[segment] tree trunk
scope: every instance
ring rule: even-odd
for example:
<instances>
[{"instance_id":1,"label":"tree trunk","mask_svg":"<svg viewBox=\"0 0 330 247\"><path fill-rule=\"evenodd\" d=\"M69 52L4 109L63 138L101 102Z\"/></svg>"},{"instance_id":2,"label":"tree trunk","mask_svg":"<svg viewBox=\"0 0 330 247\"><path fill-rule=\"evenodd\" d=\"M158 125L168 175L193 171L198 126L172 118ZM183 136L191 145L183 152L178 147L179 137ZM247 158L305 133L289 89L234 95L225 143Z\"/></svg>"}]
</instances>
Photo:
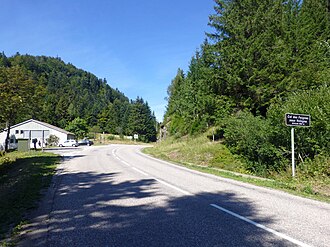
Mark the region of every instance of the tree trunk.
<instances>
[{"instance_id":1,"label":"tree trunk","mask_svg":"<svg viewBox=\"0 0 330 247\"><path fill-rule=\"evenodd\" d=\"M10 133L10 126L9 121L6 121L7 137L6 135L5 144L5 152L7 152L9 148Z\"/></svg>"}]
</instances>

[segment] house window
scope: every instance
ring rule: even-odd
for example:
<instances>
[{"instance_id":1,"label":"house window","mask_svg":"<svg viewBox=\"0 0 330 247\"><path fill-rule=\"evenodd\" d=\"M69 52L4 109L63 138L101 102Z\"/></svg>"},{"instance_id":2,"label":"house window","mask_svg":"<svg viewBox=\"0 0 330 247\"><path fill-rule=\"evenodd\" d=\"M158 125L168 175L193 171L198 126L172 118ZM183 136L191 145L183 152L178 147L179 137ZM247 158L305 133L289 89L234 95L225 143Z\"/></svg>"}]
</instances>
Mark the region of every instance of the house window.
<instances>
[{"instance_id":1,"label":"house window","mask_svg":"<svg viewBox=\"0 0 330 247\"><path fill-rule=\"evenodd\" d=\"M22 130L21 129L20 134L23 134L25 132Z\"/></svg>"},{"instance_id":2,"label":"house window","mask_svg":"<svg viewBox=\"0 0 330 247\"><path fill-rule=\"evenodd\" d=\"M15 130L15 134L19 134L19 130Z\"/></svg>"},{"instance_id":3,"label":"house window","mask_svg":"<svg viewBox=\"0 0 330 247\"><path fill-rule=\"evenodd\" d=\"M30 131L29 130L25 130L23 134L23 138L27 139L30 138Z\"/></svg>"}]
</instances>

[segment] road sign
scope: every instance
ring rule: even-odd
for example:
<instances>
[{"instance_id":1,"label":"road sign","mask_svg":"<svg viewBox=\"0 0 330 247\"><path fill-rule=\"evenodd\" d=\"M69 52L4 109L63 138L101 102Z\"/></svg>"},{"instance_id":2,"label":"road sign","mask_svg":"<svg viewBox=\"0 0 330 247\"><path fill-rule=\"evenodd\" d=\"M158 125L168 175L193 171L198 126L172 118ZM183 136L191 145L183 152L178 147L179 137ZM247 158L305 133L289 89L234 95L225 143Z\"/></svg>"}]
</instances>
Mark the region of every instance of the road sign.
<instances>
[{"instance_id":1,"label":"road sign","mask_svg":"<svg viewBox=\"0 0 330 247\"><path fill-rule=\"evenodd\" d=\"M295 167L294 142L294 128L292 127L310 127L311 122L311 118L310 115L296 114L286 113L285 116L285 122L287 126L291 126L291 139L292 159L292 175L294 178L295 174Z\"/></svg>"},{"instance_id":2,"label":"road sign","mask_svg":"<svg viewBox=\"0 0 330 247\"><path fill-rule=\"evenodd\" d=\"M298 127L310 127L311 122L311 118L310 115L296 114L286 113L285 116L285 122L287 126Z\"/></svg>"}]
</instances>

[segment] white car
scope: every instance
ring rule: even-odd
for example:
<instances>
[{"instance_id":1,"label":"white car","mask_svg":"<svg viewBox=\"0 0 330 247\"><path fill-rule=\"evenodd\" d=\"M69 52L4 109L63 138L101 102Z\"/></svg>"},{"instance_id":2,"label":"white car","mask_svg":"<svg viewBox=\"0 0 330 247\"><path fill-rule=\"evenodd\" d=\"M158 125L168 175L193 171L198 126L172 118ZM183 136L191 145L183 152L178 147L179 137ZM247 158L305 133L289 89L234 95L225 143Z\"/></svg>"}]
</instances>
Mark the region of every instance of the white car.
<instances>
[{"instance_id":1,"label":"white car","mask_svg":"<svg viewBox=\"0 0 330 247\"><path fill-rule=\"evenodd\" d=\"M78 142L75 140L66 140L66 141L59 143L59 145L57 146L62 147L78 147Z\"/></svg>"}]
</instances>

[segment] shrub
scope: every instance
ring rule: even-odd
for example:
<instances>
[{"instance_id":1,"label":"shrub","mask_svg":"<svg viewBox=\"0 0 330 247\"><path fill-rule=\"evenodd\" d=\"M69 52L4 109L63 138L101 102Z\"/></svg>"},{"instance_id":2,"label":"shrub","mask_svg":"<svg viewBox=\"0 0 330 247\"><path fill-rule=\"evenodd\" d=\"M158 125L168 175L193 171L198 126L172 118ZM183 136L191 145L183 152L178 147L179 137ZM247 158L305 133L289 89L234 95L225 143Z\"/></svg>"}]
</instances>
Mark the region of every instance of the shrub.
<instances>
[{"instance_id":1,"label":"shrub","mask_svg":"<svg viewBox=\"0 0 330 247\"><path fill-rule=\"evenodd\" d=\"M330 177L330 156L321 155L317 155L313 160L309 159L301 165L301 173L305 175L307 177L314 177L318 178L322 176L326 177Z\"/></svg>"},{"instance_id":2,"label":"shrub","mask_svg":"<svg viewBox=\"0 0 330 247\"><path fill-rule=\"evenodd\" d=\"M48 139L47 137L47 140L46 140L48 144L48 145L53 146L57 146L59 142L59 137L58 137L55 135L50 135Z\"/></svg>"},{"instance_id":3,"label":"shrub","mask_svg":"<svg viewBox=\"0 0 330 247\"><path fill-rule=\"evenodd\" d=\"M285 169L285 166L290 164L291 156L291 148L290 127L286 126L284 120L285 113L307 114L311 115L311 127L307 128L299 127L295 127L295 148L297 165L302 167L308 163L308 170L304 168L305 175L314 176L313 174L321 175L325 175L329 174L329 163L327 158L322 162L320 157L329 157L330 143L330 88L326 85L316 89L294 93L283 99L279 99L270 106L267 114L267 118L255 117L250 112L241 112L234 116L228 117L222 122L224 133L225 143L233 153L238 154L246 159L246 169L258 174L264 174L274 171L278 172Z\"/></svg>"},{"instance_id":4,"label":"shrub","mask_svg":"<svg viewBox=\"0 0 330 247\"><path fill-rule=\"evenodd\" d=\"M283 169L283 156L281 150L276 147L272 142L273 136L272 127L269 121L260 117L254 117L250 112L240 112L237 116L233 116L228 118L224 121L225 127L224 131L225 143L230 149L234 153L241 155L247 160L247 170L257 174L266 174L273 171L277 172Z\"/></svg>"},{"instance_id":5,"label":"shrub","mask_svg":"<svg viewBox=\"0 0 330 247\"><path fill-rule=\"evenodd\" d=\"M268 112L267 116L270 122L275 126L274 128L276 132L276 143L278 146L282 146L288 149L290 148L290 128L286 126L285 127L284 118L285 113L307 114L311 115L311 127L307 128L303 127L299 127L295 128L295 147L297 154L304 158L309 158L313 159L317 154L329 154L330 146L330 88L327 86L323 86L318 89L304 91L292 94L286 99L279 99L276 103L272 104Z\"/></svg>"},{"instance_id":6,"label":"shrub","mask_svg":"<svg viewBox=\"0 0 330 247\"><path fill-rule=\"evenodd\" d=\"M106 138L111 141L111 140L115 140L117 138L113 135L110 135Z\"/></svg>"}]
</instances>

